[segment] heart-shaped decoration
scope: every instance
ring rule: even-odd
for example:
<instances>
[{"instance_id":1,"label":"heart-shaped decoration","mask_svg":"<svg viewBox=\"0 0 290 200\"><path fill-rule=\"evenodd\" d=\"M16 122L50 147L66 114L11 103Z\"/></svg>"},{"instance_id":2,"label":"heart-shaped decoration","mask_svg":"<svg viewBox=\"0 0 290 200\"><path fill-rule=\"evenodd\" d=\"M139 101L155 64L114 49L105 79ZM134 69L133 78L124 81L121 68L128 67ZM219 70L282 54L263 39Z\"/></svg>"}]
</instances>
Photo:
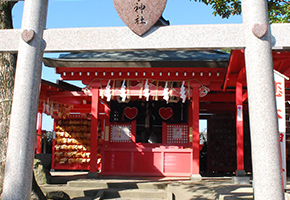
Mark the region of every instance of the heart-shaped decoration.
<instances>
[{"instance_id":1,"label":"heart-shaped decoration","mask_svg":"<svg viewBox=\"0 0 290 200\"><path fill-rule=\"evenodd\" d=\"M173 115L173 111L172 108L168 108L170 107L166 108L162 107L159 109L159 114L163 120L167 120L168 119Z\"/></svg>"},{"instance_id":2,"label":"heart-shaped decoration","mask_svg":"<svg viewBox=\"0 0 290 200\"><path fill-rule=\"evenodd\" d=\"M267 24L254 24L252 28L252 31L255 36L259 38L261 38L266 34L268 29Z\"/></svg>"},{"instance_id":3,"label":"heart-shaped decoration","mask_svg":"<svg viewBox=\"0 0 290 200\"><path fill-rule=\"evenodd\" d=\"M29 43L34 39L35 33L32 29L29 30L25 29L21 34L22 39L27 43Z\"/></svg>"},{"instance_id":4,"label":"heart-shaped decoration","mask_svg":"<svg viewBox=\"0 0 290 200\"><path fill-rule=\"evenodd\" d=\"M132 107L126 107L124 110L124 114L128 119L132 120L133 119L137 116L138 112L137 108L135 107L130 108Z\"/></svg>"},{"instance_id":5,"label":"heart-shaped decoration","mask_svg":"<svg viewBox=\"0 0 290 200\"><path fill-rule=\"evenodd\" d=\"M147 32L158 20L161 16L165 8L167 1L168 0L125 0L127 1L121 0L113 0L115 8L118 14L123 21L132 31L140 36L141 36Z\"/></svg>"}]
</instances>

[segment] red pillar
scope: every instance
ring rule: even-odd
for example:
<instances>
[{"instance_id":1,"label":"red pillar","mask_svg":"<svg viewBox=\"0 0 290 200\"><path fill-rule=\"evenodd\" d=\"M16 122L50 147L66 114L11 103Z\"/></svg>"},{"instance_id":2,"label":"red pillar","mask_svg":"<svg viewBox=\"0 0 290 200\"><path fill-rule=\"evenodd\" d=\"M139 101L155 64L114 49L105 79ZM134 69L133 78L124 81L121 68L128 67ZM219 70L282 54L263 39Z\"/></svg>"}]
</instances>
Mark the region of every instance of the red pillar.
<instances>
[{"instance_id":1,"label":"red pillar","mask_svg":"<svg viewBox=\"0 0 290 200\"><path fill-rule=\"evenodd\" d=\"M42 153L42 146L41 148L42 144L42 112L38 112L38 123L37 138L37 145L36 154L38 154Z\"/></svg>"},{"instance_id":2,"label":"red pillar","mask_svg":"<svg viewBox=\"0 0 290 200\"><path fill-rule=\"evenodd\" d=\"M237 136L236 140L237 152L237 171L243 171L244 169L244 151L243 126L243 92L242 83L238 82L236 84L236 132Z\"/></svg>"},{"instance_id":3,"label":"red pillar","mask_svg":"<svg viewBox=\"0 0 290 200\"><path fill-rule=\"evenodd\" d=\"M97 159L98 141L98 129L99 111L99 88L93 88L92 90L92 94L91 113L91 142L90 140L91 146L90 144L91 151L90 170L90 172L97 172Z\"/></svg>"},{"instance_id":4,"label":"red pillar","mask_svg":"<svg viewBox=\"0 0 290 200\"><path fill-rule=\"evenodd\" d=\"M192 92L192 107L191 105L192 113L192 142L193 156L192 171L192 175L199 175L200 173L199 151L199 88L197 87L193 87Z\"/></svg>"}]
</instances>

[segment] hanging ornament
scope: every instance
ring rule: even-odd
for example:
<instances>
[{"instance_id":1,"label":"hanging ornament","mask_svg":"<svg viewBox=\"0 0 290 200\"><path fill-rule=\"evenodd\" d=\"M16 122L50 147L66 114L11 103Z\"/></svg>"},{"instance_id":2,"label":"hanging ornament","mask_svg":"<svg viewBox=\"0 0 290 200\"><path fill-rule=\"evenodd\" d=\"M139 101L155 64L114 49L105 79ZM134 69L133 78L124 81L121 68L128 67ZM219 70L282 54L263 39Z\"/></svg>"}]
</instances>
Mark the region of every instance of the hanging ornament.
<instances>
[{"instance_id":1,"label":"hanging ornament","mask_svg":"<svg viewBox=\"0 0 290 200\"><path fill-rule=\"evenodd\" d=\"M116 81L114 79L112 89L112 97L114 97L115 87L115 85Z\"/></svg>"},{"instance_id":2,"label":"hanging ornament","mask_svg":"<svg viewBox=\"0 0 290 200\"><path fill-rule=\"evenodd\" d=\"M100 95L102 100L104 97L104 89L103 91L101 80L100 83Z\"/></svg>"},{"instance_id":3,"label":"hanging ornament","mask_svg":"<svg viewBox=\"0 0 290 200\"><path fill-rule=\"evenodd\" d=\"M168 107L167 108L163 107L161 107L158 112L159 112L160 117L164 120L167 120L172 117L173 113L173 112L172 108Z\"/></svg>"},{"instance_id":4,"label":"hanging ornament","mask_svg":"<svg viewBox=\"0 0 290 200\"><path fill-rule=\"evenodd\" d=\"M138 109L135 107L129 107L129 106L124 109L124 114L128 119L132 120L136 117L138 113Z\"/></svg>"},{"instance_id":5,"label":"hanging ornament","mask_svg":"<svg viewBox=\"0 0 290 200\"><path fill-rule=\"evenodd\" d=\"M100 90L100 96L102 100L104 97L104 92L102 88Z\"/></svg>"},{"instance_id":6,"label":"hanging ornament","mask_svg":"<svg viewBox=\"0 0 290 200\"><path fill-rule=\"evenodd\" d=\"M182 103L185 103L187 97L185 87L184 88L185 80L184 82L183 80L182 85L180 89L180 98L182 99Z\"/></svg>"},{"instance_id":7,"label":"hanging ornament","mask_svg":"<svg viewBox=\"0 0 290 200\"><path fill-rule=\"evenodd\" d=\"M130 89L129 91L130 87L130 80L127 81L127 87L128 85L127 90L127 97L126 98L130 99Z\"/></svg>"},{"instance_id":8,"label":"hanging ornament","mask_svg":"<svg viewBox=\"0 0 290 200\"><path fill-rule=\"evenodd\" d=\"M208 93L209 91L210 93L210 89L209 88L205 86L201 86L199 89L199 96L202 97L206 96Z\"/></svg>"},{"instance_id":9,"label":"hanging ornament","mask_svg":"<svg viewBox=\"0 0 290 200\"><path fill-rule=\"evenodd\" d=\"M88 96L92 95L91 94L91 93L88 87L86 87L81 90Z\"/></svg>"},{"instance_id":10,"label":"hanging ornament","mask_svg":"<svg viewBox=\"0 0 290 200\"><path fill-rule=\"evenodd\" d=\"M143 90L143 81L141 81L140 85L141 83L141 86L139 94L139 98L141 99L142 98Z\"/></svg>"},{"instance_id":11,"label":"hanging ornament","mask_svg":"<svg viewBox=\"0 0 290 200\"><path fill-rule=\"evenodd\" d=\"M50 105L50 115L53 116L53 102L51 102Z\"/></svg>"},{"instance_id":12,"label":"hanging ornament","mask_svg":"<svg viewBox=\"0 0 290 200\"><path fill-rule=\"evenodd\" d=\"M156 85L155 89L156 87L155 91L156 90L155 100L158 101L158 93L159 81L157 81Z\"/></svg>"},{"instance_id":13,"label":"hanging ornament","mask_svg":"<svg viewBox=\"0 0 290 200\"><path fill-rule=\"evenodd\" d=\"M45 101L43 101L43 111L41 112L45 113L45 112L46 108L45 110L46 106Z\"/></svg>"},{"instance_id":14,"label":"hanging ornament","mask_svg":"<svg viewBox=\"0 0 290 200\"><path fill-rule=\"evenodd\" d=\"M122 84L120 94L121 92L120 96L122 99L121 98L122 102L125 102L127 96L126 92L126 88L125 81L126 83L125 79Z\"/></svg>"},{"instance_id":15,"label":"hanging ornament","mask_svg":"<svg viewBox=\"0 0 290 200\"><path fill-rule=\"evenodd\" d=\"M111 88L110 84L111 80L108 81L104 94L106 98L107 96L107 98L108 103L111 99Z\"/></svg>"},{"instance_id":16,"label":"hanging ornament","mask_svg":"<svg viewBox=\"0 0 290 200\"><path fill-rule=\"evenodd\" d=\"M49 114L50 110L50 107L49 98L47 99L46 108L46 114Z\"/></svg>"},{"instance_id":17,"label":"hanging ornament","mask_svg":"<svg viewBox=\"0 0 290 200\"><path fill-rule=\"evenodd\" d=\"M169 97L169 92L168 83L166 80L165 86L163 92L163 99L166 100L167 104L168 103Z\"/></svg>"},{"instance_id":18,"label":"hanging ornament","mask_svg":"<svg viewBox=\"0 0 290 200\"><path fill-rule=\"evenodd\" d=\"M150 92L149 91L148 79L147 78L144 86L144 97L146 97L146 101L149 101Z\"/></svg>"}]
</instances>

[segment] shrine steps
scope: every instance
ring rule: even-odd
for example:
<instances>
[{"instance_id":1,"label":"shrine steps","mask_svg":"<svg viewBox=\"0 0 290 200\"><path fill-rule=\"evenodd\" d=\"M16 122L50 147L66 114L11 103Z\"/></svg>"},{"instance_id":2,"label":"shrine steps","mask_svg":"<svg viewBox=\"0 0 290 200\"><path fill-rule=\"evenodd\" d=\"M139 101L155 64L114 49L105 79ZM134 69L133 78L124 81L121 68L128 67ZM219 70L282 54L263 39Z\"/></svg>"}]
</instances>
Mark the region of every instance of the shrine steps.
<instances>
[{"instance_id":1,"label":"shrine steps","mask_svg":"<svg viewBox=\"0 0 290 200\"><path fill-rule=\"evenodd\" d=\"M143 180L112 180L84 179L80 180L68 181L66 185L59 185L59 188L70 196L71 199L76 200L107 200L111 199L128 200L173 200L173 194L167 190L168 182L154 182ZM41 186L45 194L51 191L55 191L57 187L56 184L53 188L51 185Z\"/></svg>"},{"instance_id":2,"label":"shrine steps","mask_svg":"<svg viewBox=\"0 0 290 200\"><path fill-rule=\"evenodd\" d=\"M106 189L100 192L99 192L96 198L107 200L111 199L130 200L146 200L161 200L161 199L166 200L170 200L174 199L171 197L173 197L172 193L168 192L164 190L144 189L124 189L126 190L120 189Z\"/></svg>"}]
</instances>

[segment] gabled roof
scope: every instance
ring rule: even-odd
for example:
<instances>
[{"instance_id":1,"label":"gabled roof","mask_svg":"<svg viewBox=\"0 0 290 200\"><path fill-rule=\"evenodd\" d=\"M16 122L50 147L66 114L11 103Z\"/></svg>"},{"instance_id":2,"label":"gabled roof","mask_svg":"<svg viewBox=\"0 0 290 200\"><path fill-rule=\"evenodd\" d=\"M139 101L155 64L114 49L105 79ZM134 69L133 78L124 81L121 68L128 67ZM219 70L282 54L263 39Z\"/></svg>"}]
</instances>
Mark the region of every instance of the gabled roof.
<instances>
[{"instance_id":1,"label":"gabled roof","mask_svg":"<svg viewBox=\"0 0 290 200\"><path fill-rule=\"evenodd\" d=\"M44 63L46 66L58 68L56 67L123 67L127 65L123 63L130 63L130 67L198 67L210 67L227 68L229 58L230 54L218 51L208 51L186 50L171 51L149 50L144 51L117 51L95 52L74 53L66 54L61 54L59 58L44 58Z\"/></svg>"},{"instance_id":2,"label":"gabled roof","mask_svg":"<svg viewBox=\"0 0 290 200\"><path fill-rule=\"evenodd\" d=\"M244 54L244 50L233 50L230 58L229 65L227 70L225 79L223 87L224 90L228 88L234 88L236 85L237 80L242 81L244 87L245 86L247 85L246 80L245 59ZM273 57L273 68L280 73L288 77L290 76L290 52L288 51L273 51L272 55ZM286 82L286 88L289 88L290 86L288 82Z\"/></svg>"}]
</instances>

